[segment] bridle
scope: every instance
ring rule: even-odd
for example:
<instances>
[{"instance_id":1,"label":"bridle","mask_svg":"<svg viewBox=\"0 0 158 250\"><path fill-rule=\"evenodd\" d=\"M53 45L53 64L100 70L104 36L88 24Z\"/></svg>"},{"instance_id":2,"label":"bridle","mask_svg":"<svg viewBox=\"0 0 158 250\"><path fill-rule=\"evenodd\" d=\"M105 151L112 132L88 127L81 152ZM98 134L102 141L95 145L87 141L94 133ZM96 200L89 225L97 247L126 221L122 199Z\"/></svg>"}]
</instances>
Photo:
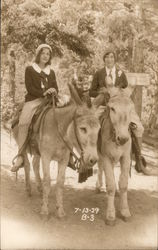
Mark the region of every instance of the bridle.
<instances>
[{"instance_id":1,"label":"bridle","mask_svg":"<svg viewBox=\"0 0 158 250\"><path fill-rule=\"evenodd\" d=\"M107 104L106 109L107 107L107 113L105 117L103 118L103 122L106 122L106 119L109 118L111 126L110 135L112 136L108 139L110 139L114 142L115 142L117 146L121 146L118 142L116 136L116 130L113 125L110 114L110 108ZM128 129L130 134L131 134L130 129L131 131L131 125L133 129L135 128L135 124L130 124ZM102 123L101 126L102 128Z\"/></svg>"},{"instance_id":2,"label":"bridle","mask_svg":"<svg viewBox=\"0 0 158 250\"><path fill-rule=\"evenodd\" d=\"M79 170L79 172L82 166L82 169L85 165L84 159L83 155L84 157L84 151L81 143L80 140L77 128L77 124L76 121L77 117L76 110L75 111L73 119L74 127L74 132L76 139L77 142L81 153L80 157L78 157L69 144L64 138L63 134L62 133L59 128L57 118L56 120L55 103L55 99L56 95L54 94L52 94L53 107L54 117L56 124L57 125L58 133L61 139L62 139L66 146L69 150L72 155L75 159L75 162L74 162L76 170Z\"/></svg>"},{"instance_id":3,"label":"bridle","mask_svg":"<svg viewBox=\"0 0 158 250\"><path fill-rule=\"evenodd\" d=\"M77 126L77 121L76 123L77 117L76 111L75 110L74 119L73 117L74 127L74 131L77 142L81 153L81 158L84 163L84 157L83 159L84 153L84 151L80 140L78 131Z\"/></svg>"},{"instance_id":4,"label":"bridle","mask_svg":"<svg viewBox=\"0 0 158 250\"><path fill-rule=\"evenodd\" d=\"M116 135L116 131L111 120L110 113L110 108L108 105L106 106L105 117L104 115L101 121L101 130L103 128L104 124L107 120L108 118L110 121L111 127L110 134L110 138L108 139L110 139L117 144Z\"/></svg>"}]
</instances>

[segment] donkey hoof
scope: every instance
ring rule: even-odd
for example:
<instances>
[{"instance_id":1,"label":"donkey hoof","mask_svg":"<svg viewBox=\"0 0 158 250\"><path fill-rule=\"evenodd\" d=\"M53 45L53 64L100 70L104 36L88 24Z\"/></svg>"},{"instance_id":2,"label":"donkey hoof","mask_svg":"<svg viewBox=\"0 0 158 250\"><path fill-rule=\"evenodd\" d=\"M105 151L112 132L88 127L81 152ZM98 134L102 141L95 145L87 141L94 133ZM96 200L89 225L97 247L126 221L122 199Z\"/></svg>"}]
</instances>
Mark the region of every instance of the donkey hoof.
<instances>
[{"instance_id":1,"label":"donkey hoof","mask_svg":"<svg viewBox=\"0 0 158 250\"><path fill-rule=\"evenodd\" d=\"M40 214L43 215L44 215L48 216L49 212L47 206L42 206Z\"/></svg>"},{"instance_id":2,"label":"donkey hoof","mask_svg":"<svg viewBox=\"0 0 158 250\"><path fill-rule=\"evenodd\" d=\"M130 222L131 220L131 216L128 217L121 215L121 219L125 222Z\"/></svg>"},{"instance_id":3,"label":"donkey hoof","mask_svg":"<svg viewBox=\"0 0 158 250\"><path fill-rule=\"evenodd\" d=\"M37 189L40 194L41 196L43 192L43 190L41 186L37 186Z\"/></svg>"},{"instance_id":4,"label":"donkey hoof","mask_svg":"<svg viewBox=\"0 0 158 250\"><path fill-rule=\"evenodd\" d=\"M40 214L40 218L44 221L48 221L50 217L49 216L48 214Z\"/></svg>"},{"instance_id":5,"label":"donkey hoof","mask_svg":"<svg viewBox=\"0 0 158 250\"><path fill-rule=\"evenodd\" d=\"M104 193L105 194L106 193L106 189L101 187L102 188L96 187L95 191L96 189L96 194Z\"/></svg>"},{"instance_id":6,"label":"donkey hoof","mask_svg":"<svg viewBox=\"0 0 158 250\"><path fill-rule=\"evenodd\" d=\"M32 195L30 187L29 189L26 189L27 196L29 197L33 196Z\"/></svg>"},{"instance_id":7,"label":"donkey hoof","mask_svg":"<svg viewBox=\"0 0 158 250\"><path fill-rule=\"evenodd\" d=\"M96 194L100 194L101 192L100 188L96 188L95 190Z\"/></svg>"},{"instance_id":8,"label":"donkey hoof","mask_svg":"<svg viewBox=\"0 0 158 250\"><path fill-rule=\"evenodd\" d=\"M115 193L115 197L119 197L120 195L119 196L119 191L116 191Z\"/></svg>"},{"instance_id":9,"label":"donkey hoof","mask_svg":"<svg viewBox=\"0 0 158 250\"><path fill-rule=\"evenodd\" d=\"M59 214L59 212L57 215L60 220L65 219L66 218L66 214L64 213L60 214L62 213Z\"/></svg>"},{"instance_id":10,"label":"donkey hoof","mask_svg":"<svg viewBox=\"0 0 158 250\"><path fill-rule=\"evenodd\" d=\"M108 219L106 219L105 222L106 225L110 226L114 226L116 222L115 218L114 220Z\"/></svg>"},{"instance_id":11,"label":"donkey hoof","mask_svg":"<svg viewBox=\"0 0 158 250\"><path fill-rule=\"evenodd\" d=\"M58 216L59 221L63 222L61 221L67 221L68 217L67 215L60 217Z\"/></svg>"},{"instance_id":12,"label":"donkey hoof","mask_svg":"<svg viewBox=\"0 0 158 250\"><path fill-rule=\"evenodd\" d=\"M58 218L61 219L65 218L66 216L66 214L63 209L61 210L62 209L58 209L57 214Z\"/></svg>"},{"instance_id":13,"label":"donkey hoof","mask_svg":"<svg viewBox=\"0 0 158 250\"><path fill-rule=\"evenodd\" d=\"M123 208L125 209L121 209L121 210L118 215L119 215L120 218L125 222L129 222L131 219L131 214L128 208Z\"/></svg>"}]
</instances>

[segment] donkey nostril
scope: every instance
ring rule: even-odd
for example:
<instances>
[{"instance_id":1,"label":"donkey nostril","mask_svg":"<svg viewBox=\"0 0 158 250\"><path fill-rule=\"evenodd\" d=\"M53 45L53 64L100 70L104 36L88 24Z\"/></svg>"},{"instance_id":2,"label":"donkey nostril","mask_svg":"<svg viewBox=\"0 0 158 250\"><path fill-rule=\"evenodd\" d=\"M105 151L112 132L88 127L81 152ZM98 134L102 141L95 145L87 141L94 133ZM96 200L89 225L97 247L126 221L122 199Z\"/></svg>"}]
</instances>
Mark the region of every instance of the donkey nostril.
<instances>
[{"instance_id":1,"label":"donkey nostril","mask_svg":"<svg viewBox=\"0 0 158 250\"><path fill-rule=\"evenodd\" d=\"M90 159L90 164L93 165L98 161L95 159Z\"/></svg>"},{"instance_id":2,"label":"donkey nostril","mask_svg":"<svg viewBox=\"0 0 158 250\"><path fill-rule=\"evenodd\" d=\"M92 159L90 159L90 163L93 164L94 160Z\"/></svg>"},{"instance_id":3,"label":"donkey nostril","mask_svg":"<svg viewBox=\"0 0 158 250\"><path fill-rule=\"evenodd\" d=\"M124 144L128 141L128 137L125 137L121 140L123 140L122 143Z\"/></svg>"},{"instance_id":4,"label":"donkey nostril","mask_svg":"<svg viewBox=\"0 0 158 250\"><path fill-rule=\"evenodd\" d=\"M121 137L120 139L119 135L117 139L120 144L121 145L125 144L128 140L130 138L126 137Z\"/></svg>"},{"instance_id":5,"label":"donkey nostril","mask_svg":"<svg viewBox=\"0 0 158 250\"><path fill-rule=\"evenodd\" d=\"M120 143L120 137L118 135L117 139Z\"/></svg>"}]
</instances>

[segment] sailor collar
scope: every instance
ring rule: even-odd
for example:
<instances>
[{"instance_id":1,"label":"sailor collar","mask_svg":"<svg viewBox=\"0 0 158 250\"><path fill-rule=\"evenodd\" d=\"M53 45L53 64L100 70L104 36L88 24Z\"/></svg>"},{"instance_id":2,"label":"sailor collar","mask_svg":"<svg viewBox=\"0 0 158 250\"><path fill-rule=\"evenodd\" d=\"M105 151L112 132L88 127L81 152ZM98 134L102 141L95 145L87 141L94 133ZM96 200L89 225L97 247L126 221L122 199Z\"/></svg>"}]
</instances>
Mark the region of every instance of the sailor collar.
<instances>
[{"instance_id":1,"label":"sailor collar","mask_svg":"<svg viewBox=\"0 0 158 250\"><path fill-rule=\"evenodd\" d=\"M43 69L42 69L37 65L39 64L33 63L32 62L32 66L36 72L41 73L42 70L46 75L49 75L50 73L50 66L48 65Z\"/></svg>"}]
</instances>

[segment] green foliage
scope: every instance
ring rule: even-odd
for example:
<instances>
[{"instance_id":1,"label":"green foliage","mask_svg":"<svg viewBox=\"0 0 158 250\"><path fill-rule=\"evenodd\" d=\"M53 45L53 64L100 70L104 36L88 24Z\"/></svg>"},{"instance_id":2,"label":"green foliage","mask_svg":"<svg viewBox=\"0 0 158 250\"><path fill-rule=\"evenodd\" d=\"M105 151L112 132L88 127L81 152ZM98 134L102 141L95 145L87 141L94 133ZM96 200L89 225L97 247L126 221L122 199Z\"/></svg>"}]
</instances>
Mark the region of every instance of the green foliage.
<instances>
[{"instance_id":1,"label":"green foliage","mask_svg":"<svg viewBox=\"0 0 158 250\"><path fill-rule=\"evenodd\" d=\"M129 0L125 2L124 0L69 0L10 0L2 0L2 52L5 56L11 48L16 52L16 84L17 88L16 95L16 101L20 102L25 91L24 86L24 74L25 66L31 62L36 47L41 43L45 42L51 45L54 55L52 65L56 73L59 87L62 92L68 92L67 83L71 82L75 72L92 76L97 69L103 66L103 62L102 58L104 50L109 44L113 45L117 53L118 63L124 70L129 71L134 70L135 66L141 63L143 64L143 72L149 73L151 77L150 86L144 88L143 113L143 122L147 127L150 122L150 114L154 115L156 111L158 80L158 60L157 62L158 54L157 36L158 30L158 17L156 12L158 8L154 0L139 1L135 0ZM143 62L139 62L134 58L134 41L136 40L144 56ZM5 104L3 107L6 113L6 117L11 116L10 107L12 107L12 101L6 93L3 99ZM6 57L1 67L7 66ZM10 104L5 103L6 98ZM6 81L2 83L5 85Z\"/></svg>"},{"instance_id":2,"label":"green foliage","mask_svg":"<svg viewBox=\"0 0 158 250\"><path fill-rule=\"evenodd\" d=\"M40 3L32 0L28 0L18 5L14 4L10 7L9 3L2 6L2 19L6 19L2 26L2 31L3 35L2 42L3 51L7 51L6 50L10 44L16 44L18 43L23 45L23 49L27 51L34 51L37 46L41 43L47 42L51 45L55 55L62 56L62 45L67 45L69 49L74 51L78 54L82 56L89 56L90 52L84 43L80 39L78 36L67 31L63 31L60 27L60 21L54 18L54 14L53 9L51 9L47 1L40 1Z\"/></svg>"},{"instance_id":3,"label":"green foliage","mask_svg":"<svg viewBox=\"0 0 158 250\"><path fill-rule=\"evenodd\" d=\"M14 103L13 98L10 94L9 81L8 83L7 79L3 79L3 84L1 88L2 93L1 94L1 117L3 122L4 120L4 122L9 120L14 116L14 112L16 108L17 105Z\"/></svg>"},{"instance_id":4,"label":"green foliage","mask_svg":"<svg viewBox=\"0 0 158 250\"><path fill-rule=\"evenodd\" d=\"M78 29L79 33L83 33L82 32L86 31L91 34L94 34L94 20L92 16L90 15L83 17L79 20L78 25Z\"/></svg>"}]
</instances>

